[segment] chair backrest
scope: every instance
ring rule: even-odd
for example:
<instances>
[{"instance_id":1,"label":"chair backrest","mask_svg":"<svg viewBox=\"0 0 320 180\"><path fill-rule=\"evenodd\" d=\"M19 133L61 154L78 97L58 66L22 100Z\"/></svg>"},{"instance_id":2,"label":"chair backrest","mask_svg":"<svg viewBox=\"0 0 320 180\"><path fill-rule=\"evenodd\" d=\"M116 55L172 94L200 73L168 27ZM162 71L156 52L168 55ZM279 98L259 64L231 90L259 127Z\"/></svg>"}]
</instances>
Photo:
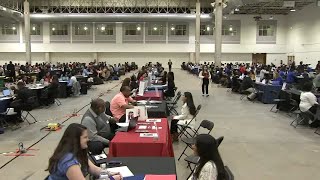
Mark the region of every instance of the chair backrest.
<instances>
[{"instance_id":1,"label":"chair backrest","mask_svg":"<svg viewBox=\"0 0 320 180\"><path fill-rule=\"evenodd\" d=\"M194 118L197 116L202 107L202 105L198 105L196 109L196 114L195 112Z\"/></svg>"},{"instance_id":2,"label":"chair backrest","mask_svg":"<svg viewBox=\"0 0 320 180\"><path fill-rule=\"evenodd\" d=\"M225 180L234 180L234 176L230 169L229 170L228 166L226 166L224 167L225 171Z\"/></svg>"},{"instance_id":3,"label":"chair backrest","mask_svg":"<svg viewBox=\"0 0 320 180\"><path fill-rule=\"evenodd\" d=\"M106 114L110 116L114 116L113 115L110 109L110 102L108 101L106 101L106 107L105 114Z\"/></svg>"},{"instance_id":4,"label":"chair backrest","mask_svg":"<svg viewBox=\"0 0 320 180\"><path fill-rule=\"evenodd\" d=\"M211 132L214 127L214 123L208 120L204 120L200 123L200 127L207 129L209 131L208 134Z\"/></svg>"},{"instance_id":5,"label":"chair backrest","mask_svg":"<svg viewBox=\"0 0 320 180\"><path fill-rule=\"evenodd\" d=\"M224 139L224 136L222 136L216 139L217 146L218 148Z\"/></svg>"},{"instance_id":6,"label":"chair backrest","mask_svg":"<svg viewBox=\"0 0 320 180\"><path fill-rule=\"evenodd\" d=\"M182 93L181 95L181 91L179 91L175 97L173 101L173 104L177 104L177 103L181 97Z\"/></svg>"}]
</instances>

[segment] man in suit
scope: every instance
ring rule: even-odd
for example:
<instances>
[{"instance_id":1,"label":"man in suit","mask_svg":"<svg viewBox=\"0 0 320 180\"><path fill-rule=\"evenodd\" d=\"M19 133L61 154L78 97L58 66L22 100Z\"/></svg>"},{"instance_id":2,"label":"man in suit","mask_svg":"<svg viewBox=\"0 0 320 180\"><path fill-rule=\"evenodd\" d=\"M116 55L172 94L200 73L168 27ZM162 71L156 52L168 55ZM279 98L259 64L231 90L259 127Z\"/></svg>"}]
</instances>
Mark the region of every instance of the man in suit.
<instances>
[{"instance_id":1,"label":"man in suit","mask_svg":"<svg viewBox=\"0 0 320 180\"><path fill-rule=\"evenodd\" d=\"M17 113L17 117L19 121L22 121L21 116L21 108L22 110L25 106L26 107L30 106L28 99L33 96L33 94L32 90L26 87L24 82L23 81L19 81L17 84L18 90L16 94L16 98L14 100L11 104L11 107L13 107Z\"/></svg>"}]
</instances>

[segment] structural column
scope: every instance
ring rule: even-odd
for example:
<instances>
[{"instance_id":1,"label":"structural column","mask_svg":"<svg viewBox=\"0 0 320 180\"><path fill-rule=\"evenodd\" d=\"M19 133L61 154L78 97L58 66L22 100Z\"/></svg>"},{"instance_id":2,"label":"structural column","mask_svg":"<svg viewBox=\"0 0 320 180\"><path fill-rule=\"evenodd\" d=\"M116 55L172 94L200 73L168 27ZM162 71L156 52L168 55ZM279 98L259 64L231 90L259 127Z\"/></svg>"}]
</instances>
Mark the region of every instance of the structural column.
<instances>
[{"instance_id":1,"label":"structural column","mask_svg":"<svg viewBox=\"0 0 320 180\"><path fill-rule=\"evenodd\" d=\"M45 52L45 62L47 62L51 63L50 54L50 52Z\"/></svg>"},{"instance_id":2,"label":"structural column","mask_svg":"<svg viewBox=\"0 0 320 180\"><path fill-rule=\"evenodd\" d=\"M195 39L195 63L199 63L200 61L200 4L199 0L197 0L196 7L196 22Z\"/></svg>"},{"instance_id":3,"label":"structural column","mask_svg":"<svg viewBox=\"0 0 320 180\"><path fill-rule=\"evenodd\" d=\"M93 55L93 61L96 60L96 63L99 63L98 57L98 53L96 52L94 52Z\"/></svg>"},{"instance_id":4,"label":"structural column","mask_svg":"<svg viewBox=\"0 0 320 180\"><path fill-rule=\"evenodd\" d=\"M30 15L29 2L26 0L25 0L24 5L24 17L25 33L25 38L26 54L26 62L29 62L27 63L31 64L31 42L30 38L31 40L30 31Z\"/></svg>"},{"instance_id":5,"label":"structural column","mask_svg":"<svg viewBox=\"0 0 320 180\"><path fill-rule=\"evenodd\" d=\"M222 0L216 0L215 7L215 65L219 67L221 67L221 63L222 45L222 18L223 8L223 4Z\"/></svg>"}]
</instances>

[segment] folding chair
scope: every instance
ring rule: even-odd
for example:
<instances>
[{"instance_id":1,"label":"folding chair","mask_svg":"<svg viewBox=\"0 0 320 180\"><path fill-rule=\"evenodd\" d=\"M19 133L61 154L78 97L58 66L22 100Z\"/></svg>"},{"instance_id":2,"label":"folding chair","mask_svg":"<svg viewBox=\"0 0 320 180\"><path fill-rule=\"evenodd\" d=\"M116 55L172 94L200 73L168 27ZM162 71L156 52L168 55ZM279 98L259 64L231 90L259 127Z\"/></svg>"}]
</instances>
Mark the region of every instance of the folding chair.
<instances>
[{"instance_id":1,"label":"folding chair","mask_svg":"<svg viewBox=\"0 0 320 180\"><path fill-rule=\"evenodd\" d=\"M285 99L280 99L278 98L279 96L277 92L273 90L270 91L270 92L273 98L273 102L275 103L270 110L270 112L273 112L272 109L273 111L273 108L277 106L279 102L284 102L287 100ZM276 114L278 112L278 108L275 112Z\"/></svg>"},{"instance_id":2,"label":"folding chair","mask_svg":"<svg viewBox=\"0 0 320 180\"><path fill-rule=\"evenodd\" d=\"M178 115L178 113L176 109L177 108L177 104L179 100L181 97L181 92L179 91L175 97L173 101L169 102L167 102L168 109L170 114Z\"/></svg>"},{"instance_id":3,"label":"folding chair","mask_svg":"<svg viewBox=\"0 0 320 180\"><path fill-rule=\"evenodd\" d=\"M200 124L198 128L196 130L194 134L191 138L182 138L182 143L183 141L186 145L185 149L183 151L180 156L179 155L178 161L181 159L182 155L186 155L187 157L187 154L185 152L189 146L190 149L191 147L195 142L195 138L198 134L198 132L201 127L208 130L207 134L210 134L214 126L214 123L208 120L203 120Z\"/></svg>"},{"instance_id":4,"label":"folding chair","mask_svg":"<svg viewBox=\"0 0 320 180\"><path fill-rule=\"evenodd\" d=\"M309 121L310 117L312 121L313 120L315 119L315 115L310 111L303 112L299 109L294 112L297 116L296 117L291 123L290 125L294 127L295 128L296 128L300 125L302 125L301 122L305 121ZM294 122L296 122L295 126L294 123Z\"/></svg>"},{"instance_id":5,"label":"folding chair","mask_svg":"<svg viewBox=\"0 0 320 180\"><path fill-rule=\"evenodd\" d=\"M177 124L179 132L178 138L179 136L181 139L182 135L185 135L185 137L192 137L195 135L191 135L187 130L189 129L194 133L196 133L196 130L193 129L195 128L191 126L192 121L196 121L196 117L201 109L202 106L200 105L199 104L196 110L196 112L194 116L188 123L189 124L179 124L179 123Z\"/></svg>"},{"instance_id":6,"label":"folding chair","mask_svg":"<svg viewBox=\"0 0 320 180\"><path fill-rule=\"evenodd\" d=\"M61 101L59 99L55 98L55 100L54 98L55 102L57 105L58 106L62 105Z\"/></svg>"},{"instance_id":7,"label":"folding chair","mask_svg":"<svg viewBox=\"0 0 320 180\"><path fill-rule=\"evenodd\" d=\"M234 176L232 172L231 171L228 166L224 166L225 172L225 176L226 174L225 180L234 180Z\"/></svg>"},{"instance_id":8,"label":"folding chair","mask_svg":"<svg viewBox=\"0 0 320 180\"><path fill-rule=\"evenodd\" d=\"M200 158L199 156L191 155L192 156L188 156L184 159L188 164L188 166L187 166L191 171L191 172L188 177L187 179L191 176L194 171L196 166L199 162ZM219 137L217 140L216 138L217 146L218 148L222 142L224 138L224 136ZM194 166L192 169L191 164L195 165Z\"/></svg>"},{"instance_id":9,"label":"folding chair","mask_svg":"<svg viewBox=\"0 0 320 180\"><path fill-rule=\"evenodd\" d=\"M21 115L24 120L27 121L29 125L32 124L36 123L37 121L35 117L30 113L33 109L33 107L34 109L33 104L35 104L37 100L37 97L35 96L28 98L27 103L27 105L21 108ZM33 119L33 122L32 123L26 118L30 115ZM24 116L22 115L24 111L25 113L26 111L26 115Z\"/></svg>"}]
</instances>

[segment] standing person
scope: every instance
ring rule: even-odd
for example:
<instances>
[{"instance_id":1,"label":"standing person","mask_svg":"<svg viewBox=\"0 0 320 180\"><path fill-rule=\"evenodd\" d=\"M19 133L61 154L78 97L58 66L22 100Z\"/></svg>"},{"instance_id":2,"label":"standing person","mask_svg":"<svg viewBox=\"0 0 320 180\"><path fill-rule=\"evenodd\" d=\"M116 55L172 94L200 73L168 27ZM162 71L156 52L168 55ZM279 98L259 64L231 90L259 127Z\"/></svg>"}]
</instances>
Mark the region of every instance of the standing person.
<instances>
[{"instance_id":1,"label":"standing person","mask_svg":"<svg viewBox=\"0 0 320 180\"><path fill-rule=\"evenodd\" d=\"M171 72L172 67L172 63L170 58L168 64L169 68L169 72Z\"/></svg>"},{"instance_id":2,"label":"standing person","mask_svg":"<svg viewBox=\"0 0 320 180\"><path fill-rule=\"evenodd\" d=\"M225 176L224 164L220 156L215 138L208 134L201 134L196 137L196 139L195 143L192 147L194 154L200 158L195 170L191 177L187 180L224 180L226 175Z\"/></svg>"},{"instance_id":3,"label":"standing person","mask_svg":"<svg viewBox=\"0 0 320 180\"><path fill-rule=\"evenodd\" d=\"M203 66L202 70L199 74L199 76L202 80L202 96L206 96L207 97L209 96L208 91L209 79L211 79L211 75L207 68L207 66Z\"/></svg>"},{"instance_id":4,"label":"standing person","mask_svg":"<svg viewBox=\"0 0 320 180\"><path fill-rule=\"evenodd\" d=\"M192 120L196 113L196 107L195 107L192 95L190 92L185 92L182 98L183 105L181 110L181 114L177 116L173 116L173 118L171 121L171 125L170 130L173 141L178 141L178 136L179 136L178 132L178 128L177 124L183 124L181 125L190 124L188 123ZM192 127L194 127L194 121L190 123L191 128Z\"/></svg>"},{"instance_id":5,"label":"standing person","mask_svg":"<svg viewBox=\"0 0 320 180\"><path fill-rule=\"evenodd\" d=\"M14 64L12 62L11 60L7 66L7 69L9 77L11 77L15 83L16 79L15 67Z\"/></svg>"},{"instance_id":6,"label":"standing person","mask_svg":"<svg viewBox=\"0 0 320 180\"><path fill-rule=\"evenodd\" d=\"M88 144L88 131L86 127L80 124L73 123L68 126L63 135L60 141L53 154L50 158L48 167L46 171L49 171L50 175L46 178L49 180L85 180L88 173L93 175L98 178L101 173L102 169L94 165L88 158L87 152ZM106 172L109 174L109 178L113 180L123 180L122 176L118 173L114 173Z\"/></svg>"}]
</instances>

